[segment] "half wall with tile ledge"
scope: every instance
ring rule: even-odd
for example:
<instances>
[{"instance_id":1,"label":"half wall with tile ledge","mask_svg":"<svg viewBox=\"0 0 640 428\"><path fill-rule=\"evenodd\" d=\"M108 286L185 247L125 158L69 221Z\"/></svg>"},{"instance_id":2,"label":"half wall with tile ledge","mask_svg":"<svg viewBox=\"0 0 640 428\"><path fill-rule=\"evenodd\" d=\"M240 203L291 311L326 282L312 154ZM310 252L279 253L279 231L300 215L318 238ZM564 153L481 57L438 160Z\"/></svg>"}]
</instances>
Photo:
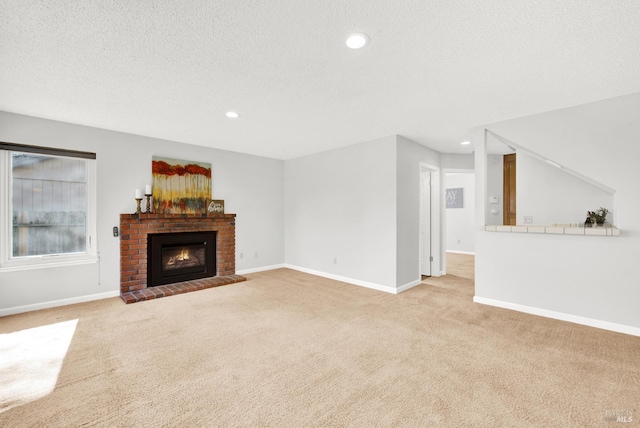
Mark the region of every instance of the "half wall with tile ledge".
<instances>
[{"instance_id":1,"label":"half wall with tile ledge","mask_svg":"<svg viewBox=\"0 0 640 428\"><path fill-rule=\"evenodd\" d=\"M488 232L525 233L563 235L604 236L620 236L621 232L616 226L606 225L603 227L585 227L580 225L562 224L555 224L547 226L532 226L517 225L513 226L497 225L488 225L484 226L484 230Z\"/></svg>"}]
</instances>

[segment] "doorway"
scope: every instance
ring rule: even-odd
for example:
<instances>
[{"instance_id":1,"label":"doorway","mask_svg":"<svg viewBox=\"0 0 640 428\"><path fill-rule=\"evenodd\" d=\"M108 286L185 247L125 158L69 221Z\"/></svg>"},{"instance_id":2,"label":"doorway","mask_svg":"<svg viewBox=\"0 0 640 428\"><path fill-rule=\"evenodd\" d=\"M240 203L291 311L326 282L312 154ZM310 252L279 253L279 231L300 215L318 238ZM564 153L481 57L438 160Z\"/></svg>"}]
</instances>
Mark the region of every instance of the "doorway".
<instances>
[{"instance_id":1,"label":"doorway","mask_svg":"<svg viewBox=\"0 0 640 428\"><path fill-rule=\"evenodd\" d=\"M418 196L419 207L417 207L418 223L417 246L415 255L418 259L418 275L423 277L427 276L438 277L444 274L444 248L443 239L444 213L441 187L445 177L438 166L420 162L418 181Z\"/></svg>"},{"instance_id":2,"label":"doorway","mask_svg":"<svg viewBox=\"0 0 640 428\"><path fill-rule=\"evenodd\" d=\"M473 279L476 231L475 174L473 170L463 170L446 170L444 176L444 185L446 197L445 213L444 217L445 223L445 269L446 275L452 275L469 279Z\"/></svg>"},{"instance_id":3,"label":"doorway","mask_svg":"<svg viewBox=\"0 0 640 428\"><path fill-rule=\"evenodd\" d=\"M505 154L503 158L503 225L516 225L516 153L511 154Z\"/></svg>"},{"instance_id":4,"label":"doorway","mask_svg":"<svg viewBox=\"0 0 640 428\"><path fill-rule=\"evenodd\" d=\"M419 249L420 271L422 276L432 276L432 266L433 258L432 253L431 230L432 226L431 221L432 213L431 208L432 188L432 178L431 180L432 171L421 167L420 180L420 203L419 226Z\"/></svg>"},{"instance_id":5,"label":"doorway","mask_svg":"<svg viewBox=\"0 0 640 428\"><path fill-rule=\"evenodd\" d=\"M464 254L475 254L475 237L476 233L475 218L476 213L475 202L475 173L472 171L463 171L445 171L445 190L447 197L445 213L445 251L450 252Z\"/></svg>"}]
</instances>

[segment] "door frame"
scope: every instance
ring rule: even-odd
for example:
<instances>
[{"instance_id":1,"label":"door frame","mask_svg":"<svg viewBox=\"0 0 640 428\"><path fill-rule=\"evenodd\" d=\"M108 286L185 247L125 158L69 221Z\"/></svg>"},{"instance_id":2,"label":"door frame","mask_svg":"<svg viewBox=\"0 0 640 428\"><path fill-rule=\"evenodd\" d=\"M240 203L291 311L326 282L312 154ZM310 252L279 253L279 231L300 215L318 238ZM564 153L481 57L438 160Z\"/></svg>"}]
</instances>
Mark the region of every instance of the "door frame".
<instances>
[{"instance_id":1,"label":"door frame","mask_svg":"<svg viewBox=\"0 0 640 428\"><path fill-rule=\"evenodd\" d=\"M420 275L432 276L433 272L433 263L431 231L431 224L433 214L431 210L432 181L431 170L425 169L420 171L420 195L419 202L420 206L419 231L419 255Z\"/></svg>"},{"instance_id":2,"label":"door frame","mask_svg":"<svg viewBox=\"0 0 640 428\"><path fill-rule=\"evenodd\" d=\"M431 180L431 189L429 221L430 224L431 254L433 258L431 262L431 277L437 277L443 275L443 267L442 262L443 258L442 237L442 231L443 203L442 198L444 198L442 188L442 170L438 167L429 163L420 162L419 167L419 189L418 200L420 200L420 193L422 190L423 173L429 173ZM418 278L422 277L422 268L419 257L420 247L416 249L418 256ZM418 240L421 240L420 231L420 208L418 205Z\"/></svg>"}]
</instances>

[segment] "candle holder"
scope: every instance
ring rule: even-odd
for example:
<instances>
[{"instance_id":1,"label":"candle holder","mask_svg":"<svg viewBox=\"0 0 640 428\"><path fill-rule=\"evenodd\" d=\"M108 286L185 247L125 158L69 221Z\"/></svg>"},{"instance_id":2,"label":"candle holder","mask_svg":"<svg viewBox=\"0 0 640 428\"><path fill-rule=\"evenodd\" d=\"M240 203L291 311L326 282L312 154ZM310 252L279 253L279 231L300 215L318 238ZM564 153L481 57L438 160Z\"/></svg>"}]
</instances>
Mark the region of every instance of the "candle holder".
<instances>
[{"instance_id":1,"label":"candle holder","mask_svg":"<svg viewBox=\"0 0 640 428\"><path fill-rule=\"evenodd\" d=\"M137 205L136 211L135 214L140 214L142 213L141 208L141 204L142 198L135 198Z\"/></svg>"},{"instance_id":2,"label":"candle holder","mask_svg":"<svg viewBox=\"0 0 640 428\"><path fill-rule=\"evenodd\" d=\"M151 207L150 200L151 194L149 194L145 193L146 201L146 209L145 213L151 213Z\"/></svg>"}]
</instances>

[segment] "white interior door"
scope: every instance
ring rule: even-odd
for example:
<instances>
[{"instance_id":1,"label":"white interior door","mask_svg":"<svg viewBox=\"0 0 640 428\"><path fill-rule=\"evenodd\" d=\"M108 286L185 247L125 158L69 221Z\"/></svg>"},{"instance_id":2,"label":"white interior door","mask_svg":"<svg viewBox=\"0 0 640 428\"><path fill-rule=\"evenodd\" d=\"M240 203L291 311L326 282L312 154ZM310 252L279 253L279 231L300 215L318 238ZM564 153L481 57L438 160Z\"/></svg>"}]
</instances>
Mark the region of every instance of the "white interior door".
<instances>
[{"instance_id":1,"label":"white interior door","mask_svg":"<svg viewBox=\"0 0 640 428\"><path fill-rule=\"evenodd\" d=\"M427 170L422 170L420 176L420 222L419 226L420 240L420 257L421 275L432 276L431 234L431 171Z\"/></svg>"}]
</instances>

